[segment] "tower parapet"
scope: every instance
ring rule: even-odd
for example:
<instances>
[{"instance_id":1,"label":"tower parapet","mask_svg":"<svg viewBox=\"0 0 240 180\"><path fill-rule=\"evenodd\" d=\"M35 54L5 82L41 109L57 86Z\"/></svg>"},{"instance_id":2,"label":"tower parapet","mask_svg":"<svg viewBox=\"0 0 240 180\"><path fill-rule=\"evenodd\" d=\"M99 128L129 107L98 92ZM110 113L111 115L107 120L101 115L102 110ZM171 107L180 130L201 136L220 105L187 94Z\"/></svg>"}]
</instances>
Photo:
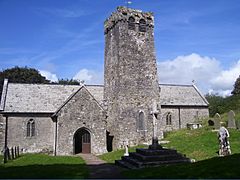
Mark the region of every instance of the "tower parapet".
<instances>
[{"instance_id":1,"label":"tower parapet","mask_svg":"<svg viewBox=\"0 0 240 180\"><path fill-rule=\"evenodd\" d=\"M104 34L108 33L117 23L121 21L126 22L130 22L128 21L132 19L130 18L134 18L135 21L131 23L133 23L137 26L139 26L141 18L142 19L146 21L146 27L153 28L154 26L154 20L153 13L151 12L143 12L140 10L132 9L121 6L117 8L117 12L113 12L110 17L105 20L104 25Z\"/></svg>"}]
</instances>

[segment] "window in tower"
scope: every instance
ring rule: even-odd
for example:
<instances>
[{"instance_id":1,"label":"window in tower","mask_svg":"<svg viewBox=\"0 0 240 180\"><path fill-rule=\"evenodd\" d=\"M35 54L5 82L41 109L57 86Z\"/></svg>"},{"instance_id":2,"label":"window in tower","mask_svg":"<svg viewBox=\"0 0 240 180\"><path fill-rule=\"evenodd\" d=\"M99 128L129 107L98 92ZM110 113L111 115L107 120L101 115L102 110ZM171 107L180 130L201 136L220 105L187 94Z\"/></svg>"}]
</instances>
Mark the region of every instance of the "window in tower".
<instances>
[{"instance_id":1,"label":"window in tower","mask_svg":"<svg viewBox=\"0 0 240 180\"><path fill-rule=\"evenodd\" d=\"M128 29L133 30L135 30L135 19L133 17L129 17L128 22Z\"/></svg>"},{"instance_id":2,"label":"window in tower","mask_svg":"<svg viewBox=\"0 0 240 180\"><path fill-rule=\"evenodd\" d=\"M146 21L144 19L140 19L139 24L139 31L142 32L146 32Z\"/></svg>"}]
</instances>

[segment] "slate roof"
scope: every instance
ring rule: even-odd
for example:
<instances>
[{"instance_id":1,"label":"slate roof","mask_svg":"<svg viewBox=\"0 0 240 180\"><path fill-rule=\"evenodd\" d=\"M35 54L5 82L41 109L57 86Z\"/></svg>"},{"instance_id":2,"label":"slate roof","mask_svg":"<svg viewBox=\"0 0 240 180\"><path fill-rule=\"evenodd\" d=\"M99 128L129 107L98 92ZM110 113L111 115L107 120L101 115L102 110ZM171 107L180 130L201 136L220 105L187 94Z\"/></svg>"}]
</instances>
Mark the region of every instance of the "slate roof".
<instances>
[{"instance_id":1,"label":"slate roof","mask_svg":"<svg viewBox=\"0 0 240 180\"><path fill-rule=\"evenodd\" d=\"M68 85L34 84L8 83L6 94L6 97L1 101L5 100L3 112L10 112L33 113L52 113L56 111L67 99L81 87L80 85ZM185 106L207 106L208 104L204 97L200 94L196 87L191 85L168 85L160 85L161 91L160 95L161 101L161 105L167 105L172 106L176 105ZM85 85L87 89L101 105L103 101L103 85Z\"/></svg>"},{"instance_id":2,"label":"slate roof","mask_svg":"<svg viewBox=\"0 0 240 180\"><path fill-rule=\"evenodd\" d=\"M202 95L195 85L178 85L164 84L160 84L161 91L160 94L160 102L161 106L167 105L168 106L208 106L208 103L204 96Z\"/></svg>"}]
</instances>

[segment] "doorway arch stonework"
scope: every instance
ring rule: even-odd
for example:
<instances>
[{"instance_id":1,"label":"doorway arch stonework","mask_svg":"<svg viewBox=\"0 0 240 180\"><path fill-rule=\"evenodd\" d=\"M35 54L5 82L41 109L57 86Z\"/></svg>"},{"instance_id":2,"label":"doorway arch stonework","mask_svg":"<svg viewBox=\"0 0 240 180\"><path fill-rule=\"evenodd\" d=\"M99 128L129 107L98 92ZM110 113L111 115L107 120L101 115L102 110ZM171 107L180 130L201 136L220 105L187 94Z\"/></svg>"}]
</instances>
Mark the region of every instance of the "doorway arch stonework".
<instances>
[{"instance_id":1,"label":"doorway arch stonework","mask_svg":"<svg viewBox=\"0 0 240 180\"><path fill-rule=\"evenodd\" d=\"M74 154L83 153L91 153L91 135L90 131L86 128L80 128L74 133L73 140L73 150Z\"/></svg>"}]
</instances>

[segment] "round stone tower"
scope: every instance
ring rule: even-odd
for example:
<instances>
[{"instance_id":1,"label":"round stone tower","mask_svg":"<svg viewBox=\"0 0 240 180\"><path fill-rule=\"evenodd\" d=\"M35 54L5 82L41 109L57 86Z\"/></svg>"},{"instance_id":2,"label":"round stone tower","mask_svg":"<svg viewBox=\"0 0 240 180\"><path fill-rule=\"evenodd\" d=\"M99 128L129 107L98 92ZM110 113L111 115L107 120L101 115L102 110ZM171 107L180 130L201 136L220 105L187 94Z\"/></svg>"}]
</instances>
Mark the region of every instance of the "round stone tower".
<instances>
[{"instance_id":1,"label":"round stone tower","mask_svg":"<svg viewBox=\"0 0 240 180\"><path fill-rule=\"evenodd\" d=\"M153 104L155 104L157 109L160 110L160 94L157 75L157 68L154 44L154 18L152 13L123 7L118 7L116 12L115 12L106 20L104 25L105 41L105 55L104 88L104 97L107 107L107 116L108 146L113 145L113 148L119 148L123 146L123 141L127 141L131 145L135 145L140 143L149 142L152 140L153 118L151 114Z\"/></svg>"}]
</instances>

